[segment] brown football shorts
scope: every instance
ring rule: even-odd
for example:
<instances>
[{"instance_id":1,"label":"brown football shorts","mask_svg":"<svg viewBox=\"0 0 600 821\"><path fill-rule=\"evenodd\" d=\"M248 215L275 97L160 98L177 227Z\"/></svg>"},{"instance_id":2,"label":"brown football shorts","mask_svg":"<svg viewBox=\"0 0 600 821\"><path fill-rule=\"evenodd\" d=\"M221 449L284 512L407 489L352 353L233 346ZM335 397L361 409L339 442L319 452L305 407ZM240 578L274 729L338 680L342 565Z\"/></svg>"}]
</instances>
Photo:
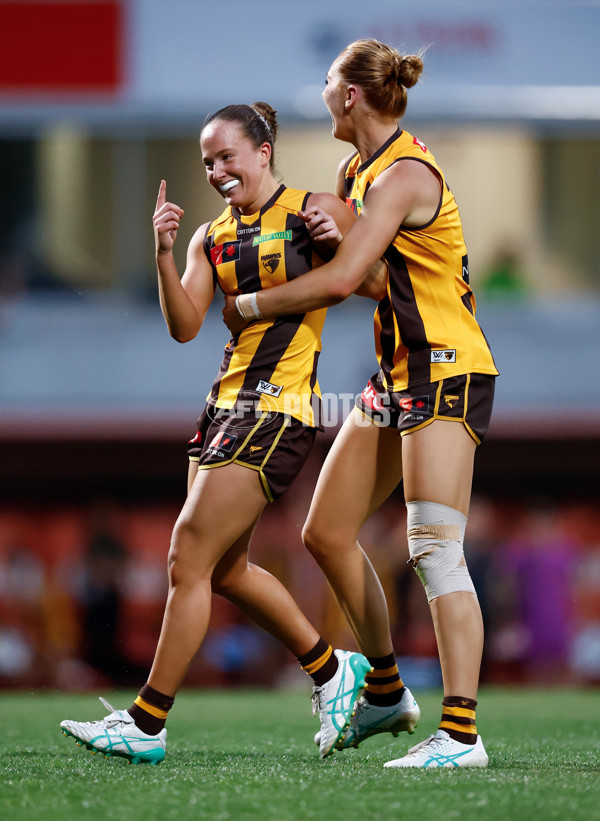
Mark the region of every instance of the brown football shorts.
<instances>
[{"instance_id":1,"label":"brown football shorts","mask_svg":"<svg viewBox=\"0 0 600 821\"><path fill-rule=\"evenodd\" d=\"M290 416L277 412L220 409L208 404L197 422L198 433L188 443L188 454L190 461L198 461L198 470L214 468L233 463L238 464L258 472L261 485L267 499L271 502L278 498L288 489L306 461L314 443L317 430Z\"/></svg>"},{"instance_id":2,"label":"brown football shorts","mask_svg":"<svg viewBox=\"0 0 600 821\"><path fill-rule=\"evenodd\" d=\"M374 424L398 429L402 436L426 426L437 419L461 422L477 444L481 443L488 429L492 410L495 386L495 376L474 373L456 376L398 392L387 391L384 386L379 372L372 377L356 402L357 409Z\"/></svg>"}]
</instances>

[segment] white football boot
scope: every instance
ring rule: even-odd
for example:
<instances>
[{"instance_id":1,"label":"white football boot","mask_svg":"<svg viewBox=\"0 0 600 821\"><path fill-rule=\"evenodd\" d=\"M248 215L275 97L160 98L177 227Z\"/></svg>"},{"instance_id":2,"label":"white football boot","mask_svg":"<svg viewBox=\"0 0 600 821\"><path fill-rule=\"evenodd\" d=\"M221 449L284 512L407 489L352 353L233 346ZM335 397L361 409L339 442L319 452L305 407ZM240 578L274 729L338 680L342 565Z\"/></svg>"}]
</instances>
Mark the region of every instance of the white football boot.
<instances>
[{"instance_id":1,"label":"white football boot","mask_svg":"<svg viewBox=\"0 0 600 821\"><path fill-rule=\"evenodd\" d=\"M488 764L488 757L479 735L474 745L465 744L452 739L445 730L438 729L436 734L410 749L404 757L386 762L383 767L390 768L450 768L473 767L485 768Z\"/></svg>"},{"instance_id":2,"label":"white football boot","mask_svg":"<svg viewBox=\"0 0 600 821\"><path fill-rule=\"evenodd\" d=\"M390 732L395 737L403 731L413 734L420 718L420 710L409 688L405 687L402 697L397 704L386 706L371 705L363 694L357 703L355 713L345 733L336 744L336 750L358 747L361 742L370 737L380 733ZM316 744L320 745L320 732L315 735L314 740Z\"/></svg>"},{"instance_id":3,"label":"white football boot","mask_svg":"<svg viewBox=\"0 0 600 821\"><path fill-rule=\"evenodd\" d=\"M326 757L335 750L335 746L344 733L353 716L357 700L365 687L365 677L372 669L367 659L362 654L338 650L333 651L338 659L338 668L334 676L330 680L320 687L315 686L312 693L313 715L319 714L321 725L319 736L319 745L321 757Z\"/></svg>"},{"instance_id":4,"label":"white football boot","mask_svg":"<svg viewBox=\"0 0 600 821\"><path fill-rule=\"evenodd\" d=\"M357 746L368 737L381 733L390 732L395 737L403 731L413 734L420 718L420 710L410 690L406 687L399 702L391 706L379 706L370 704L363 695L357 704L355 713L345 734L336 745L336 749L344 749Z\"/></svg>"},{"instance_id":5,"label":"white football boot","mask_svg":"<svg viewBox=\"0 0 600 821\"><path fill-rule=\"evenodd\" d=\"M79 746L84 746L94 754L101 752L106 759L112 756L124 757L134 764L149 763L157 766L165 757L167 729L163 729L156 736L144 734L136 725L131 715L125 710L115 710L104 698L99 698L107 710L112 711L104 719L91 722L62 721L60 725L63 735L73 737Z\"/></svg>"}]
</instances>

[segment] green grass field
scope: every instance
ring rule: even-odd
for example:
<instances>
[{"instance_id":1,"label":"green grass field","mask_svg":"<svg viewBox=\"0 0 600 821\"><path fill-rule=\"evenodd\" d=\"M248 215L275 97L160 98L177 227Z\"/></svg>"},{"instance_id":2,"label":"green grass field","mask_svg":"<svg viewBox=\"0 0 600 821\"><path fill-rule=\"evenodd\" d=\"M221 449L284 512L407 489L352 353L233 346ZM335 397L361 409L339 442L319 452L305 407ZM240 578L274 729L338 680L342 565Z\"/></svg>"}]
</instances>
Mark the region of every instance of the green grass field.
<instances>
[{"instance_id":1,"label":"green grass field","mask_svg":"<svg viewBox=\"0 0 600 821\"><path fill-rule=\"evenodd\" d=\"M161 766L133 766L123 760L92 755L61 734L58 727L61 718L88 720L104 716L104 709L94 695L24 693L0 695L3 737L0 743L0 819L143 819L265 819L269 821L411 819L418 821L455 819L566 820L600 818L600 693L589 692L513 690L482 690L477 722L491 760L488 770L398 771L382 769L382 764L435 730L440 710L440 693L418 693L423 719L411 741L405 734L394 740L388 733L368 740L357 750L348 750L321 761L311 739L319 724L310 714L309 692L232 691L228 692L183 691L170 718L167 756ZM132 702L133 693L108 694L110 701L121 708Z\"/></svg>"}]
</instances>

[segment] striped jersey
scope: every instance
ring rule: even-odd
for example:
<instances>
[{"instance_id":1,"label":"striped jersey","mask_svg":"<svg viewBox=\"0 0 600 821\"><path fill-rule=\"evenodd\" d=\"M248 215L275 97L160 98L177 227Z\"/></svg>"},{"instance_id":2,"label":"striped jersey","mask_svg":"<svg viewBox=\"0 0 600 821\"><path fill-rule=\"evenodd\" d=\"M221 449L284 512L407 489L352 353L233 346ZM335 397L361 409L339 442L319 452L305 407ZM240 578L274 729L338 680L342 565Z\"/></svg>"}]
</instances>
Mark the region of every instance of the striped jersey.
<instances>
[{"instance_id":1,"label":"striped jersey","mask_svg":"<svg viewBox=\"0 0 600 821\"><path fill-rule=\"evenodd\" d=\"M394 239L384 254L389 270L387 294L377 307L374 319L376 351L385 385L388 390L399 391L458 375L476 372L494 375L498 373L488 344L475 316L476 304L469 282L468 260L459 212L454 198L434 157L422 142L407 132L399 129L362 165L359 154L352 155L345 172L346 203L359 215L370 186L381 173L395 163L409 159L419 161L433 168L441 180L442 190L437 210L430 222L420 227L400 226Z\"/></svg>"},{"instance_id":2,"label":"striped jersey","mask_svg":"<svg viewBox=\"0 0 600 821\"><path fill-rule=\"evenodd\" d=\"M206 401L220 408L230 408L241 403L258 401L257 408L287 413L310 427L319 426L320 392L317 380L317 364L321 346L321 337L326 308L305 313L284 316L276 319L253 321L238 335L231 338L226 347L220 370ZM256 214L245 216L230 206L208 226L204 242L204 250L211 264L215 281L226 294L250 293L282 284L304 274L322 261L315 255L313 243L303 221L296 214L304 208L310 192L287 188L282 184L269 201Z\"/></svg>"}]
</instances>

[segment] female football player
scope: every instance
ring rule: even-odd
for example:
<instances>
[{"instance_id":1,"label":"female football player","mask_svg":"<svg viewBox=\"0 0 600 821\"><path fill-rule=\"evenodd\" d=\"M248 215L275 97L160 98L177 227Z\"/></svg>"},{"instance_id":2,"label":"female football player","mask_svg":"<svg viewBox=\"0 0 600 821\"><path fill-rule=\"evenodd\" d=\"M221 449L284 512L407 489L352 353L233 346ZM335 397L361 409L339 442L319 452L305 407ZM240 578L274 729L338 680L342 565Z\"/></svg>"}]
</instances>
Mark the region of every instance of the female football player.
<instances>
[{"instance_id":1,"label":"female football player","mask_svg":"<svg viewBox=\"0 0 600 821\"><path fill-rule=\"evenodd\" d=\"M190 466L187 498L174 529L169 556L169 591L160 637L148 680L129 710L113 710L100 722L62 721L62 731L93 751L122 756L135 763L159 763L165 756L166 739L165 721L190 664L204 638L208 626L212 592L227 597L288 647L314 681L313 702L321 718L320 751L326 757L343 735L370 666L362 654L335 650L323 640L276 577L248 561L249 542L264 506L284 493L300 470L312 447L319 422L319 390L316 369L325 310L320 309L252 323L231 338L189 448ZM352 212L332 194L314 194L285 187L275 179L273 153L277 127L274 109L265 104L227 106L206 120L200 141L207 179L227 203L220 217L198 228L188 248L186 271L180 280L173 257L173 248L184 209L167 200L165 180L161 182L153 220L161 307L170 333L179 343L193 339L201 328L217 285L227 294L254 293L303 276L332 254L338 240L312 238L298 211L320 209L330 213L343 234L354 220Z\"/></svg>"},{"instance_id":2,"label":"female football player","mask_svg":"<svg viewBox=\"0 0 600 821\"><path fill-rule=\"evenodd\" d=\"M475 317L475 302L469 283L468 261L458 208L443 173L427 146L397 125L406 108L407 90L416 84L424 67L420 56L403 54L375 40L361 40L348 45L329 68L323 97L332 119L334 137L352 144L356 149L339 167L337 192L359 216L342 242L331 214L313 208L308 224L315 239L337 238L341 243L333 260L320 270L281 287L229 300L223 315L231 328L242 327L244 321L312 310L340 302L352 293L378 256L388 265L387 292L375 311L375 341L380 370L369 381L337 437L322 470L304 531L305 543L326 574L354 630L359 646L375 668L342 747L357 743L383 728L394 727L394 706L386 697L395 670L387 623L387 608L380 584L356 538L363 524L403 479L406 505L409 558L424 586L432 613L444 684L442 718L436 734L387 767L486 766L488 758L474 722L483 637L481 613L462 549L468 513L475 451L489 425L497 370L487 343ZM387 653L389 669L381 669Z\"/></svg>"}]
</instances>

